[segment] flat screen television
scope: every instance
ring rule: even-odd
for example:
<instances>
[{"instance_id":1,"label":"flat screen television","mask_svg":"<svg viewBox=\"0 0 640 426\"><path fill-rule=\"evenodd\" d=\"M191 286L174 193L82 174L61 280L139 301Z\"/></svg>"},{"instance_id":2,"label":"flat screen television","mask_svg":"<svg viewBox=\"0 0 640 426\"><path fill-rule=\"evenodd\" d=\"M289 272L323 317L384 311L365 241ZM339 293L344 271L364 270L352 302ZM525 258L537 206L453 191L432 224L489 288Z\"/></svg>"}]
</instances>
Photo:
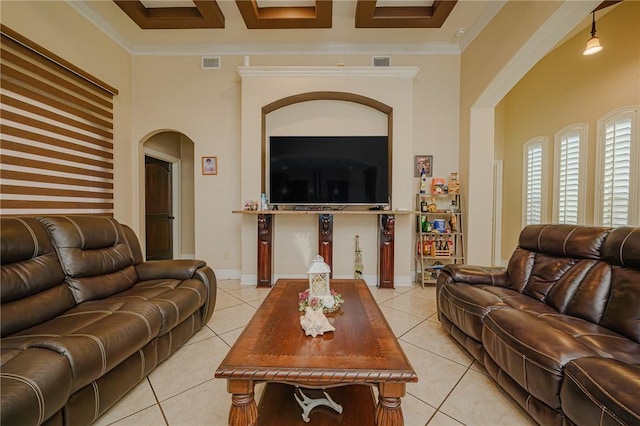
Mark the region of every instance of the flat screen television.
<instances>
[{"instance_id":1,"label":"flat screen television","mask_svg":"<svg viewBox=\"0 0 640 426\"><path fill-rule=\"evenodd\" d=\"M268 151L267 192L269 204L276 205L348 206L352 205L381 206L389 204L390 192L390 165L389 142L387 136L270 136Z\"/></svg>"}]
</instances>

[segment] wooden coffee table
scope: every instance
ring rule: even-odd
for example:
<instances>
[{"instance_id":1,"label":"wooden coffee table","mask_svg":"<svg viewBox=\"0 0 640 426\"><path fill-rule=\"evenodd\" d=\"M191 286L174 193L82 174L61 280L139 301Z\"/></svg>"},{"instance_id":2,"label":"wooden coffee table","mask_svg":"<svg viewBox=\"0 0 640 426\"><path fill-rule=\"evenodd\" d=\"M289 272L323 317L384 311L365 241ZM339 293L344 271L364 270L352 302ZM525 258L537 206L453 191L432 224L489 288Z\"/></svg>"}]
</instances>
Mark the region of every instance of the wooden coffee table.
<instances>
[{"instance_id":1,"label":"wooden coffee table","mask_svg":"<svg viewBox=\"0 0 640 426\"><path fill-rule=\"evenodd\" d=\"M254 384L261 382L275 382L315 389L364 384L378 387L379 396L375 411L375 423L380 426L404 424L400 398L405 395L406 383L419 381L416 374L364 281L360 280L331 280L330 286L342 295L345 303L337 313L326 315L336 330L314 338L305 335L299 323L298 294L308 287L308 280L289 280L279 279L216 371L215 377L227 379L227 391L232 394L232 404L229 415L229 425L253 425L257 423L259 415L254 396ZM343 404L344 412L359 409L348 402Z\"/></svg>"}]
</instances>

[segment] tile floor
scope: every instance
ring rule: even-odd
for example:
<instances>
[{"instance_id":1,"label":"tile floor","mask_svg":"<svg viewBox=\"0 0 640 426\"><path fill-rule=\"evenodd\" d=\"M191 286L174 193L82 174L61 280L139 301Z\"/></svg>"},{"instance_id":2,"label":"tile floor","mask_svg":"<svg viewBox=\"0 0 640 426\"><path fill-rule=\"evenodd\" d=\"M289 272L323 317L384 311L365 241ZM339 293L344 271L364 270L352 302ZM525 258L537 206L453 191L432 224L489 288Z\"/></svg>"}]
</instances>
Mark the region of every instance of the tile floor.
<instances>
[{"instance_id":1,"label":"tile floor","mask_svg":"<svg viewBox=\"0 0 640 426\"><path fill-rule=\"evenodd\" d=\"M525 412L496 385L484 369L441 328L436 315L435 287L399 287L395 290L371 288L373 294L419 377L419 383L407 384L407 395L401 400L406 426L481 425L536 425ZM214 372L224 357L269 291L251 286L241 286L238 280L219 280L215 312L207 325L119 402L93 424L103 426L109 425L162 426L222 426L227 424L227 415L231 403L225 381L213 378ZM257 401L264 385L258 385L255 392Z\"/></svg>"}]
</instances>

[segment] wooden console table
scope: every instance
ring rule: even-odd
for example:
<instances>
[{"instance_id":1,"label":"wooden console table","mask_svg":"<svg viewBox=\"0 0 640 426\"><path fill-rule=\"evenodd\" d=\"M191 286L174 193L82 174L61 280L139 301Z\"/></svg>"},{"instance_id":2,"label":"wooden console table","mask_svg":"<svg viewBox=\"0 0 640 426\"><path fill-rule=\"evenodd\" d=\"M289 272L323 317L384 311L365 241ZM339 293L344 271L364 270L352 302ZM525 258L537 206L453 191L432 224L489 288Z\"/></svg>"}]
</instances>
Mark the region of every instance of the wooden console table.
<instances>
[{"instance_id":1,"label":"wooden console table","mask_svg":"<svg viewBox=\"0 0 640 426\"><path fill-rule=\"evenodd\" d=\"M378 272L379 278L378 287L394 289L394 249L395 215L413 214L415 212L403 210L285 210L236 210L231 213L257 216L257 227L258 231L257 246L257 287L271 287L273 283L273 257L274 217L284 215L318 215L318 252L333 271L332 263L333 257L333 215L374 215L379 216L378 227Z\"/></svg>"}]
</instances>

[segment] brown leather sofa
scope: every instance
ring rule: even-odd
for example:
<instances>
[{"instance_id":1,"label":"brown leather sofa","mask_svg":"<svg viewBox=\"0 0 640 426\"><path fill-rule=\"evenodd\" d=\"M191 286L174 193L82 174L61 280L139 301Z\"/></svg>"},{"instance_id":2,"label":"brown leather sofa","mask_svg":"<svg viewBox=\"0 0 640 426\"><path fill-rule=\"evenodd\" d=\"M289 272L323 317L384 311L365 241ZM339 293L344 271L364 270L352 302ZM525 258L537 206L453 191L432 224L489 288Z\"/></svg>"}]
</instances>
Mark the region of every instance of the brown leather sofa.
<instances>
[{"instance_id":1,"label":"brown leather sofa","mask_svg":"<svg viewBox=\"0 0 640 426\"><path fill-rule=\"evenodd\" d=\"M0 396L2 425L87 425L95 420L206 324L212 314L216 299L216 280L214 272L201 260L144 261L137 238L130 228L109 217L85 216L1 217L1 345Z\"/></svg>"},{"instance_id":2,"label":"brown leather sofa","mask_svg":"<svg viewBox=\"0 0 640 426\"><path fill-rule=\"evenodd\" d=\"M501 387L541 425L640 425L640 228L628 227L613 228L560 225L530 225L523 229L519 237L519 243L506 268L490 268L466 265L449 265L442 270L437 283L437 298L439 319L444 328L481 363Z\"/></svg>"}]
</instances>

